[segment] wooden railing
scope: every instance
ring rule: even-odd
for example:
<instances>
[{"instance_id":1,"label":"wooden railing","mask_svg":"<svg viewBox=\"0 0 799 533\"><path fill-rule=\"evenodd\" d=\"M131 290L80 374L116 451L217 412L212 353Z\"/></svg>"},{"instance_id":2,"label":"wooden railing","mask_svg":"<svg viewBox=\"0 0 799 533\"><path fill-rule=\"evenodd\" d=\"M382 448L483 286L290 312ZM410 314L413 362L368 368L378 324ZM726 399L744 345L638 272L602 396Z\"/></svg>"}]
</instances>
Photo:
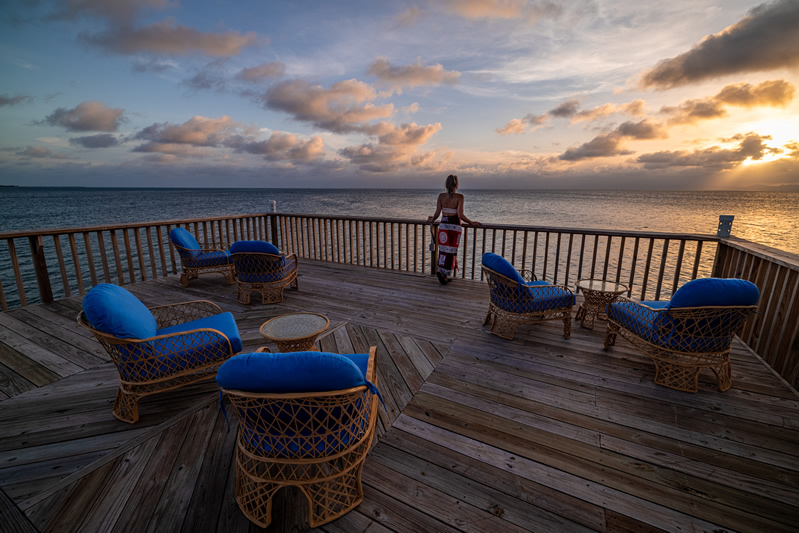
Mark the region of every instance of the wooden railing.
<instances>
[{"instance_id":1,"label":"wooden railing","mask_svg":"<svg viewBox=\"0 0 799 533\"><path fill-rule=\"evenodd\" d=\"M167 235L173 227L187 227L200 242L227 243L248 239L269 240L283 250L295 252L301 259L331 262L423 274L434 274L437 250L431 224L413 220L269 213L259 214L0 234L0 243L5 243L7 251L0 250L0 306L5 310L38 302L46 302L80 293L101 282L124 284L177 274L180 260ZM481 256L491 251L509 259L517 268L533 270L538 278L574 288L577 279L600 278L626 284L628 296L643 300L668 299L679 286L694 278L711 276L744 278L756 282L762 293L758 316L749 322L741 338L794 386L799 382L799 350L797 344L799 321L799 258L738 239L723 239L710 235L661 233L502 225L487 225L479 227L464 227L458 257L460 279L482 279Z\"/></svg>"}]
</instances>

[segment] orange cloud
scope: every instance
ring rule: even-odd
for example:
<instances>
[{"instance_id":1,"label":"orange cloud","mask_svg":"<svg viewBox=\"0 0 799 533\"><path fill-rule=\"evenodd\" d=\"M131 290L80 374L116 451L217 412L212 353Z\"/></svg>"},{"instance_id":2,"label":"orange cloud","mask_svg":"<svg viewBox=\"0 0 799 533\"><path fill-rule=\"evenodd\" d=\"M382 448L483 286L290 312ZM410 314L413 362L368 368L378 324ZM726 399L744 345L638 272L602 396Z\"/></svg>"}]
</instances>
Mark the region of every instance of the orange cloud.
<instances>
[{"instance_id":1,"label":"orange cloud","mask_svg":"<svg viewBox=\"0 0 799 533\"><path fill-rule=\"evenodd\" d=\"M718 33L706 37L689 51L673 58L662 61L654 68L641 74L640 84L642 88L667 89L736 73L768 71L783 68L793 68L799 65L799 3L795 0L779 0L755 8L742 20Z\"/></svg>"},{"instance_id":2,"label":"orange cloud","mask_svg":"<svg viewBox=\"0 0 799 533\"><path fill-rule=\"evenodd\" d=\"M444 5L447 10L462 17L472 19L526 19L532 22L542 17L554 18L561 14L562 8L555 2L529 2L525 0L447 0Z\"/></svg>"},{"instance_id":3,"label":"orange cloud","mask_svg":"<svg viewBox=\"0 0 799 533\"><path fill-rule=\"evenodd\" d=\"M758 106L785 107L792 101L795 93L795 87L790 83L783 80L765 81L756 86L746 83L733 84L725 86L717 95L708 98L687 100L677 106L665 106L660 109L660 114L669 116L669 124L695 123L700 120L720 118L728 115L724 105L729 105L749 108Z\"/></svg>"},{"instance_id":4,"label":"orange cloud","mask_svg":"<svg viewBox=\"0 0 799 533\"><path fill-rule=\"evenodd\" d=\"M770 140L771 136L749 133L744 136L737 136L736 140L740 139L738 146L733 149L726 149L716 146L691 152L683 151L665 151L642 155L637 158L638 162L643 163L645 169L661 169L673 167L697 167L717 169L729 169L737 166L747 159L760 160L768 153L782 153L781 149L768 147L763 140Z\"/></svg>"},{"instance_id":5,"label":"orange cloud","mask_svg":"<svg viewBox=\"0 0 799 533\"><path fill-rule=\"evenodd\" d=\"M377 77L379 86L388 87L401 93L403 87L427 86L456 83L461 76L460 72L445 70L441 64L423 66L419 58L415 64L403 66L392 66L386 58L379 58L368 68L368 74Z\"/></svg>"},{"instance_id":6,"label":"orange cloud","mask_svg":"<svg viewBox=\"0 0 799 533\"><path fill-rule=\"evenodd\" d=\"M421 126L414 123L398 126L386 122L382 122L369 128L371 134L377 137L377 143L367 143L342 149L339 153L364 170L370 172L385 172L407 167L425 167L431 165L434 153L416 154L418 147L424 144L443 127L439 123Z\"/></svg>"},{"instance_id":7,"label":"orange cloud","mask_svg":"<svg viewBox=\"0 0 799 533\"><path fill-rule=\"evenodd\" d=\"M182 55L193 53L201 53L218 57L226 57L239 54L243 48L255 44L257 37L254 32L241 33L234 31L219 33L202 32L192 28L176 24L172 18L140 28L127 25L112 27L101 33L80 35L81 40L114 53L123 54L133 54L142 52L163 54Z\"/></svg>"},{"instance_id":8,"label":"orange cloud","mask_svg":"<svg viewBox=\"0 0 799 533\"><path fill-rule=\"evenodd\" d=\"M393 104L375 105L369 103L377 98L374 88L365 83L353 79L335 83L327 89L319 85L313 85L303 80L291 80L279 83L271 87L261 98L266 107L291 114L297 120L311 123L320 128L339 133L359 131L363 130L364 124L372 120L386 118L394 114Z\"/></svg>"},{"instance_id":9,"label":"orange cloud","mask_svg":"<svg viewBox=\"0 0 799 533\"><path fill-rule=\"evenodd\" d=\"M70 131L96 131L113 132L118 129L120 122L124 120L124 109L110 108L98 101L85 101L72 109L58 108L45 118L44 122L50 125L63 127Z\"/></svg>"}]
</instances>

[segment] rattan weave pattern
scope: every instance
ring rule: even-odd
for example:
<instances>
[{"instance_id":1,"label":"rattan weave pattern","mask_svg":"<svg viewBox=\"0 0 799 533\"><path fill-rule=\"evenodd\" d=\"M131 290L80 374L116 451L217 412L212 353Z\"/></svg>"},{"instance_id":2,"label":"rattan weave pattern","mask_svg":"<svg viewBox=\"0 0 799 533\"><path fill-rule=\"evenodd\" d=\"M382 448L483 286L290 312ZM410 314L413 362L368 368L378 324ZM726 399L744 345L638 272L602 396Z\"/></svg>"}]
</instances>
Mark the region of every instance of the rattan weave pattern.
<instances>
[{"instance_id":1,"label":"rattan weave pattern","mask_svg":"<svg viewBox=\"0 0 799 533\"><path fill-rule=\"evenodd\" d=\"M372 441L377 417L377 397L364 386L339 391L283 394L253 393L222 389L233 406L239 420L236 457L237 470L236 497L238 505L247 518L261 527L267 527L271 522L272 498L279 489L286 486L298 486L308 501L310 527L316 527L336 519L355 507L363 500L361 477L363 463ZM376 347L371 347L367 379L376 385Z\"/></svg>"},{"instance_id":2,"label":"rattan weave pattern","mask_svg":"<svg viewBox=\"0 0 799 533\"><path fill-rule=\"evenodd\" d=\"M593 330L595 319L607 320L607 315L605 311L607 305L615 300L620 295L628 291L628 287L623 284L598 280L579 280L577 283L578 290L582 291L584 297L584 301L579 307L575 316L575 320L580 320L582 327Z\"/></svg>"},{"instance_id":3,"label":"rattan weave pattern","mask_svg":"<svg viewBox=\"0 0 799 533\"><path fill-rule=\"evenodd\" d=\"M298 280L297 273L298 261L295 253L288 254L285 258L279 255L249 252L230 254L235 267L238 292L238 301L244 304L249 304L253 292L260 294L263 304L269 304L283 302L283 290L288 286L298 291Z\"/></svg>"},{"instance_id":4,"label":"rattan weave pattern","mask_svg":"<svg viewBox=\"0 0 799 533\"><path fill-rule=\"evenodd\" d=\"M730 351L733 338L743 327L758 306L676 308L654 313L652 309L624 297L619 297L615 302L626 304L628 318L623 324L611 314L608 318L608 326L604 343L605 350L615 344L616 336L620 335L653 360L656 368L655 383L681 391L697 392L699 371L708 367L716 374L718 390L727 391L732 386L730 359Z\"/></svg>"},{"instance_id":5,"label":"rattan weave pattern","mask_svg":"<svg viewBox=\"0 0 799 533\"><path fill-rule=\"evenodd\" d=\"M234 354L229 339L219 331L211 329L197 329L175 334L158 336L146 339L120 339L94 329L81 310L78 316L79 325L91 331L108 353L118 370L120 381L113 410L113 415L124 422L135 423L139 419L138 402L145 396L169 390L214 377L220 365ZM221 313L221 309L210 301L194 301L150 308L160 329Z\"/></svg>"},{"instance_id":6,"label":"rattan weave pattern","mask_svg":"<svg viewBox=\"0 0 799 533\"><path fill-rule=\"evenodd\" d=\"M228 249L227 245L223 243L219 244L205 243L201 244L202 248L199 250L191 250L178 245L173 242L172 244L178 252L181 259L182 271L180 279L181 286L188 287L190 281L197 278L200 274L219 273L223 275L226 284L232 284L236 282L235 275L235 267L232 262L228 261L226 254L222 253ZM201 259L209 254L213 254L216 252L220 252L218 260L209 261L207 258Z\"/></svg>"},{"instance_id":7,"label":"rattan weave pattern","mask_svg":"<svg viewBox=\"0 0 799 533\"><path fill-rule=\"evenodd\" d=\"M327 329L330 323L328 318L320 314L299 312L301 313L290 313L273 318L263 324L259 330L261 335L276 344L280 352L314 351L316 337Z\"/></svg>"},{"instance_id":8,"label":"rattan weave pattern","mask_svg":"<svg viewBox=\"0 0 799 533\"><path fill-rule=\"evenodd\" d=\"M490 289L489 308L482 325L491 324L491 333L509 340L514 338L515 330L519 325L551 320L562 320L564 324L564 338L569 339L571 331L571 316L574 299L571 290L564 286L556 285L546 285L532 286L529 291L520 291L519 283L500 274L483 265L482 268ZM508 311L502 307L509 307L518 311ZM548 302L556 302L556 306L550 306ZM530 276L529 281L535 281L534 276Z\"/></svg>"}]
</instances>

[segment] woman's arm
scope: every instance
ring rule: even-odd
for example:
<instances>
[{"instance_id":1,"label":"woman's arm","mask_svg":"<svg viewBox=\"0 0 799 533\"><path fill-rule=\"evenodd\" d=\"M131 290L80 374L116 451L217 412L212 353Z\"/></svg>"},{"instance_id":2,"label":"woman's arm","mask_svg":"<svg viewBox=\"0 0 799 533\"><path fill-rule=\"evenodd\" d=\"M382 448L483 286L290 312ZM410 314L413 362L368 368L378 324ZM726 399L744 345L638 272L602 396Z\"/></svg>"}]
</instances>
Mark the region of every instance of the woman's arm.
<instances>
[{"instance_id":1,"label":"woman's arm","mask_svg":"<svg viewBox=\"0 0 799 533\"><path fill-rule=\"evenodd\" d=\"M458 214L459 218L467 223L467 224L480 227L481 223L469 219L465 216L464 211L464 203L465 199L462 195L459 199L458 206Z\"/></svg>"},{"instance_id":2,"label":"woman's arm","mask_svg":"<svg viewBox=\"0 0 799 533\"><path fill-rule=\"evenodd\" d=\"M437 200L436 210L434 215L430 217L429 216L427 222L432 222L437 219L441 212L442 209L441 198L440 194Z\"/></svg>"}]
</instances>

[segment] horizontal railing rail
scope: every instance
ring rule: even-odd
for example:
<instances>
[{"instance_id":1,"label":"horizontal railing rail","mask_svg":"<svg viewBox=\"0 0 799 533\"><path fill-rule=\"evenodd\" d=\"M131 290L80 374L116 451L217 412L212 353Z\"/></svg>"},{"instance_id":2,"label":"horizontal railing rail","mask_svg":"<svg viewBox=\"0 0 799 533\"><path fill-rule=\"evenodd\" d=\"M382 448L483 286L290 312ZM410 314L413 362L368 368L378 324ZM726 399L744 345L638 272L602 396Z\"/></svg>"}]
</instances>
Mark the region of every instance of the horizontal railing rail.
<instances>
[{"instance_id":1,"label":"horizontal railing rail","mask_svg":"<svg viewBox=\"0 0 799 533\"><path fill-rule=\"evenodd\" d=\"M435 274L437 253L436 226L419 220L282 213L267 213L179 220L170 220L103 226L0 233L0 306L4 310L82 293L102 281L122 285L177 274L181 262L168 237L173 227L186 227L201 242L229 245L237 240L268 240L284 251L296 253L301 259L330 262L422 274ZM668 300L676 289L689 280L712 275L748 279L756 283L762 294L759 312L742 333L742 339L794 386L799 380L799 354L796 347L799 324L799 262L796 256L737 239L721 239L713 235L488 224L464 227L458 254L458 279L482 280L481 257L486 252L498 253L509 260L519 269L532 270L538 278L575 289L576 281L587 278L611 280L628 286L627 295L641 300Z\"/></svg>"}]
</instances>

